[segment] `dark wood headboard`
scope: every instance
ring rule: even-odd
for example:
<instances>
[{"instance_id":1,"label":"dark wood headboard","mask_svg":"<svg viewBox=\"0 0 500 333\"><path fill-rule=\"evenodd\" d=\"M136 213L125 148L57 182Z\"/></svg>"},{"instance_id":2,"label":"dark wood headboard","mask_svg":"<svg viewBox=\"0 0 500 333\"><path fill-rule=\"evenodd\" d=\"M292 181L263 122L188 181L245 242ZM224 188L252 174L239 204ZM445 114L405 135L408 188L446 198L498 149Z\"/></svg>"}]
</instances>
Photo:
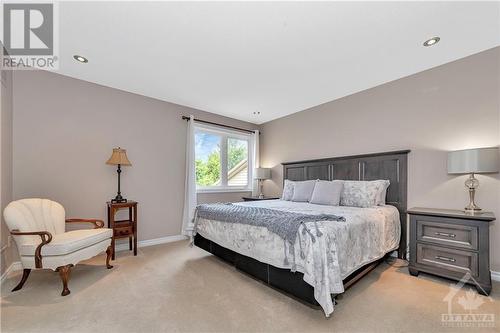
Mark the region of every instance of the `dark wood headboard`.
<instances>
[{"instance_id":1,"label":"dark wood headboard","mask_svg":"<svg viewBox=\"0 0 500 333\"><path fill-rule=\"evenodd\" d=\"M341 180L369 180L386 179L390 180L390 185L387 191L386 203L395 206L398 210L400 214L401 228L401 236L400 245L398 251L398 257L405 258L406 251L407 223L406 213L407 207L407 156L410 150L397 151L338 157L283 163L283 178L296 181L309 180L313 179L328 180L340 179Z\"/></svg>"}]
</instances>

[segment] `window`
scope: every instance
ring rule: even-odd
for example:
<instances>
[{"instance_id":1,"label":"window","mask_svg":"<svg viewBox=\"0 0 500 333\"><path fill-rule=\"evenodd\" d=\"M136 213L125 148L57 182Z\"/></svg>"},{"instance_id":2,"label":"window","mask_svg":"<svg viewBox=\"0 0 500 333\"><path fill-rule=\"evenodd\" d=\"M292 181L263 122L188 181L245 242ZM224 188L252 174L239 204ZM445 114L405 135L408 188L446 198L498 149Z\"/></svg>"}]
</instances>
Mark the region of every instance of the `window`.
<instances>
[{"instance_id":1,"label":"window","mask_svg":"<svg viewBox=\"0 0 500 333\"><path fill-rule=\"evenodd\" d=\"M253 144L252 135L236 131L230 131L197 124L195 128L195 160L196 182L198 192L223 191L230 191L241 190L250 191L252 187L253 153Z\"/></svg>"}]
</instances>

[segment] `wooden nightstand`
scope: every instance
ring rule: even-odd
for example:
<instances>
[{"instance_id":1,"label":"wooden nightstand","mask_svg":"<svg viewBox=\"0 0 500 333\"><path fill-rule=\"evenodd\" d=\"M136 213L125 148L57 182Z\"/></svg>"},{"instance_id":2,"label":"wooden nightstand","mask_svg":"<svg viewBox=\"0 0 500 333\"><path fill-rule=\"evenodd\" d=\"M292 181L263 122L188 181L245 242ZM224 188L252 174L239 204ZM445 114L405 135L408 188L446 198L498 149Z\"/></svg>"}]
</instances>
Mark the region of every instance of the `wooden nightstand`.
<instances>
[{"instance_id":1,"label":"wooden nightstand","mask_svg":"<svg viewBox=\"0 0 500 333\"><path fill-rule=\"evenodd\" d=\"M243 197L241 198L245 201L252 201L269 200L275 200L280 198L278 197L266 197L262 198L250 196L251 197Z\"/></svg>"},{"instance_id":2,"label":"wooden nightstand","mask_svg":"<svg viewBox=\"0 0 500 333\"><path fill-rule=\"evenodd\" d=\"M112 259L115 260L115 240L121 238L129 238L129 250L134 250L134 256L138 255L137 254L137 202L133 201L126 201L128 202L118 203L107 202L108 229L109 228L113 229L113 236L111 245L113 249ZM115 215L117 211L123 209L128 209L128 219L122 220L115 220Z\"/></svg>"},{"instance_id":3,"label":"wooden nightstand","mask_svg":"<svg viewBox=\"0 0 500 333\"><path fill-rule=\"evenodd\" d=\"M472 215L459 210L436 209L426 208L411 208L408 212L410 219L410 256L409 271L411 275L416 276L421 272L429 273L456 280L461 280L467 272L473 277L467 282L475 285L478 293L489 295L492 287L489 259L489 230L490 222L495 221L494 213L484 213Z\"/></svg>"}]
</instances>

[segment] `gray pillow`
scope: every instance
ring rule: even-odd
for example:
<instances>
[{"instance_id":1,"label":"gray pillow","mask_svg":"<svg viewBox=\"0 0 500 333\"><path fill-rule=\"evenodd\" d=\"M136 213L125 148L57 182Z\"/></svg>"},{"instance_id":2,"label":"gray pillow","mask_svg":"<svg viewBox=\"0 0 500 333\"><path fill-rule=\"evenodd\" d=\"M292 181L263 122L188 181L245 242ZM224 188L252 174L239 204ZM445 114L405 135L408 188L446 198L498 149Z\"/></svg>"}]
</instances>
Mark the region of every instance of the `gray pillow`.
<instances>
[{"instance_id":1,"label":"gray pillow","mask_svg":"<svg viewBox=\"0 0 500 333\"><path fill-rule=\"evenodd\" d=\"M303 181L295 182L294 185L292 201L299 202L308 202L311 198L311 196L315 186L316 180L309 180L307 181Z\"/></svg>"},{"instance_id":2,"label":"gray pillow","mask_svg":"<svg viewBox=\"0 0 500 333\"><path fill-rule=\"evenodd\" d=\"M388 180L379 180L375 182L380 182L382 186L382 188L379 193L379 194L376 199L376 205L385 205L386 203L386 198L387 190L390 185L390 181Z\"/></svg>"},{"instance_id":3,"label":"gray pillow","mask_svg":"<svg viewBox=\"0 0 500 333\"><path fill-rule=\"evenodd\" d=\"M282 200L284 200L288 201L292 200L294 190L294 186L295 182L287 179L284 182L284 186L282 196Z\"/></svg>"},{"instance_id":4,"label":"gray pillow","mask_svg":"<svg viewBox=\"0 0 500 333\"><path fill-rule=\"evenodd\" d=\"M376 206L380 201L383 194L382 192L388 187L387 180L377 180L373 181L344 181L344 186L341 195L341 206L365 207L369 207Z\"/></svg>"},{"instance_id":5,"label":"gray pillow","mask_svg":"<svg viewBox=\"0 0 500 333\"><path fill-rule=\"evenodd\" d=\"M343 187L343 181L339 180L335 180L333 181L320 181L316 182L311 198L310 203L323 205L327 205L338 206L340 203L340 198Z\"/></svg>"}]
</instances>

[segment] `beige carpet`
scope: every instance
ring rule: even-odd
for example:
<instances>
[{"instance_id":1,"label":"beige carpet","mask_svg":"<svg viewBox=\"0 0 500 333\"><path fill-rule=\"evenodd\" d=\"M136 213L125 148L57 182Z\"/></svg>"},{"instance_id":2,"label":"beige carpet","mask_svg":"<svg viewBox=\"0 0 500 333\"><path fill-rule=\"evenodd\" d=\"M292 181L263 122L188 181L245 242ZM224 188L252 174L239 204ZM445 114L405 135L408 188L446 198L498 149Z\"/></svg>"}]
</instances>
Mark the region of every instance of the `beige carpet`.
<instances>
[{"instance_id":1,"label":"beige carpet","mask_svg":"<svg viewBox=\"0 0 500 333\"><path fill-rule=\"evenodd\" d=\"M70 282L71 295L60 297L61 287L58 274L51 271L33 271L23 290L13 293L9 291L18 281L19 275L10 277L2 286L1 312L1 332L240 332L452 332L500 331L500 284L496 283L491 298L482 297L474 299L476 305L484 301L474 313L495 314L495 328L448 328L442 326L441 315L449 310L443 299L449 291L450 281L421 274L418 278L409 276L406 268L400 268L383 263L344 294L331 318L326 318L320 309L311 308L257 281L199 249L188 247L185 241L140 249L138 257L134 257L128 252L119 252L112 271L104 268L104 255L77 266L73 271ZM464 289L453 300L453 312L466 313L457 301L461 297L466 297Z\"/></svg>"}]
</instances>

